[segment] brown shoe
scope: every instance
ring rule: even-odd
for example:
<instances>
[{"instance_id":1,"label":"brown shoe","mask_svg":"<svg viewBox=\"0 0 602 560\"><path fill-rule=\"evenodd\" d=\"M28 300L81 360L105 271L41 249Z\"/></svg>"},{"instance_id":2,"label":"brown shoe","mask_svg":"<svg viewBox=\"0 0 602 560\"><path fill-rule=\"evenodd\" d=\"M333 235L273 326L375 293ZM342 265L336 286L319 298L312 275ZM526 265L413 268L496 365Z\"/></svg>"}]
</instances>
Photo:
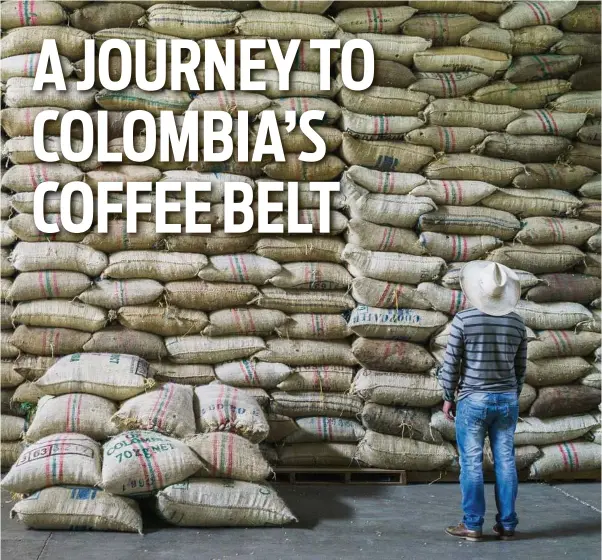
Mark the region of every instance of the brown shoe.
<instances>
[{"instance_id":1,"label":"brown shoe","mask_svg":"<svg viewBox=\"0 0 602 560\"><path fill-rule=\"evenodd\" d=\"M467 529L463 523L460 523L456 526L450 526L446 528L446 533L452 536L474 542L482 540L482 530L471 530Z\"/></svg>"},{"instance_id":2,"label":"brown shoe","mask_svg":"<svg viewBox=\"0 0 602 560\"><path fill-rule=\"evenodd\" d=\"M515 537L515 530L506 530L501 524L497 523L493 526L493 531L497 538L504 540L513 540Z\"/></svg>"}]
</instances>

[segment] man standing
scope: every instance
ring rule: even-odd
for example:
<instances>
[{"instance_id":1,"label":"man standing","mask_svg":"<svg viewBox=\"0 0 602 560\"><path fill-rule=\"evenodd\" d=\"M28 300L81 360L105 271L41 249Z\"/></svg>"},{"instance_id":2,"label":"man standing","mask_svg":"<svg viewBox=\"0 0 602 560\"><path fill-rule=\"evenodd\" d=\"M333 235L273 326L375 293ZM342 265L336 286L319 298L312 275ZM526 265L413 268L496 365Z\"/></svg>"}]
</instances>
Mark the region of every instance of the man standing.
<instances>
[{"instance_id":1,"label":"man standing","mask_svg":"<svg viewBox=\"0 0 602 560\"><path fill-rule=\"evenodd\" d=\"M520 298L520 285L517 275L510 269L500 264L484 261L473 261L464 266L461 273L461 286L465 296L474 307L458 313L452 322L443 365L438 372L439 381L444 390L444 413L448 419L453 420L454 401L457 397L456 435L461 467L460 480L464 516L461 523L446 529L447 534L473 541L481 540L485 509L485 502L482 458L485 437L488 433L493 455L495 471L495 496L498 513L493 531L499 538L508 539L513 537L518 520L515 509L518 483L514 451L514 436L519 412L518 399L523 385L526 368L527 346L526 330L522 318L513 311Z\"/></svg>"}]
</instances>

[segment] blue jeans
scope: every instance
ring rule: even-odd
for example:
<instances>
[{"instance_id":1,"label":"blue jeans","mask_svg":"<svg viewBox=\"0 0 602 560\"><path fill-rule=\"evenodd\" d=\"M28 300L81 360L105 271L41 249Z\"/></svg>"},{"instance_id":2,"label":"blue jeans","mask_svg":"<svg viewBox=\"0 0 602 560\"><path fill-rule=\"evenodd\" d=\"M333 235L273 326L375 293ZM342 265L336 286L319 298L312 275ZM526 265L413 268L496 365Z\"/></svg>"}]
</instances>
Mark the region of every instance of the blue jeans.
<instances>
[{"instance_id":1,"label":"blue jeans","mask_svg":"<svg viewBox=\"0 0 602 560\"><path fill-rule=\"evenodd\" d=\"M518 522L515 507L518 488L518 478L515 464L514 437L519 412L517 392L504 393L475 393L467 395L458 402L456 417L456 430L461 472L460 481L462 495L463 523L469 530L481 530L484 521L485 507L485 499L483 473L483 449L485 437L488 432L493 455L495 472L495 496L498 513L495 520L507 530L514 530Z\"/></svg>"}]
</instances>

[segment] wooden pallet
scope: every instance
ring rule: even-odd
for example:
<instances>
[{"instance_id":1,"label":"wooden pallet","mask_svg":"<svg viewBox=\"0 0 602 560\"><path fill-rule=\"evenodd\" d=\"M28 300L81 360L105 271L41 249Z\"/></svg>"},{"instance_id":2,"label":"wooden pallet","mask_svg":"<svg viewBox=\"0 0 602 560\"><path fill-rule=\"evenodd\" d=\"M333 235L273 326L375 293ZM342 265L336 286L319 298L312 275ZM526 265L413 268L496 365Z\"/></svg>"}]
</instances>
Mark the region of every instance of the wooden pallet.
<instances>
[{"instance_id":1,"label":"wooden pallet","mask_svg":"<svg viewBox=\"0 0 602 560\"><path fill-rule=\"evenodd\" d=\"M342 484L365 485L407 485L406 471L371 468L346 468L342 467L336 468L306 467L283 467L275 469L275 482L288 482L292 484Z\"/></svg>"}]
</instances>

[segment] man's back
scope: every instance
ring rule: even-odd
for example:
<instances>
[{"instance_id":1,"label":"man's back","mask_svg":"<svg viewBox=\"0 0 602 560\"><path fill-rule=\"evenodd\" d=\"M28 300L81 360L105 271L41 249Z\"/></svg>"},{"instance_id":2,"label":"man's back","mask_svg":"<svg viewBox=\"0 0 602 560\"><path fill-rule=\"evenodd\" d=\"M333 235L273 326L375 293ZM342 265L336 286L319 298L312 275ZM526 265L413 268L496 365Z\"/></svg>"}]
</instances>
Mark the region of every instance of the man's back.
<instances>
[{"instance_id":1,"label":"man's back","mask_svg":"<svg viewBox=\"0 0 602 560\"><path fill-rule=\"evenodd\" d=\"M444 363L439 375L443 388L448 390L457 385L460 399L470 393L479 392L495 392L520 391L524 378L524 367L527 348L525 327L522 318L514 312L501 316L487 315L474 307L457 314L452 323Z\"/></svg>"}]
</instances>

